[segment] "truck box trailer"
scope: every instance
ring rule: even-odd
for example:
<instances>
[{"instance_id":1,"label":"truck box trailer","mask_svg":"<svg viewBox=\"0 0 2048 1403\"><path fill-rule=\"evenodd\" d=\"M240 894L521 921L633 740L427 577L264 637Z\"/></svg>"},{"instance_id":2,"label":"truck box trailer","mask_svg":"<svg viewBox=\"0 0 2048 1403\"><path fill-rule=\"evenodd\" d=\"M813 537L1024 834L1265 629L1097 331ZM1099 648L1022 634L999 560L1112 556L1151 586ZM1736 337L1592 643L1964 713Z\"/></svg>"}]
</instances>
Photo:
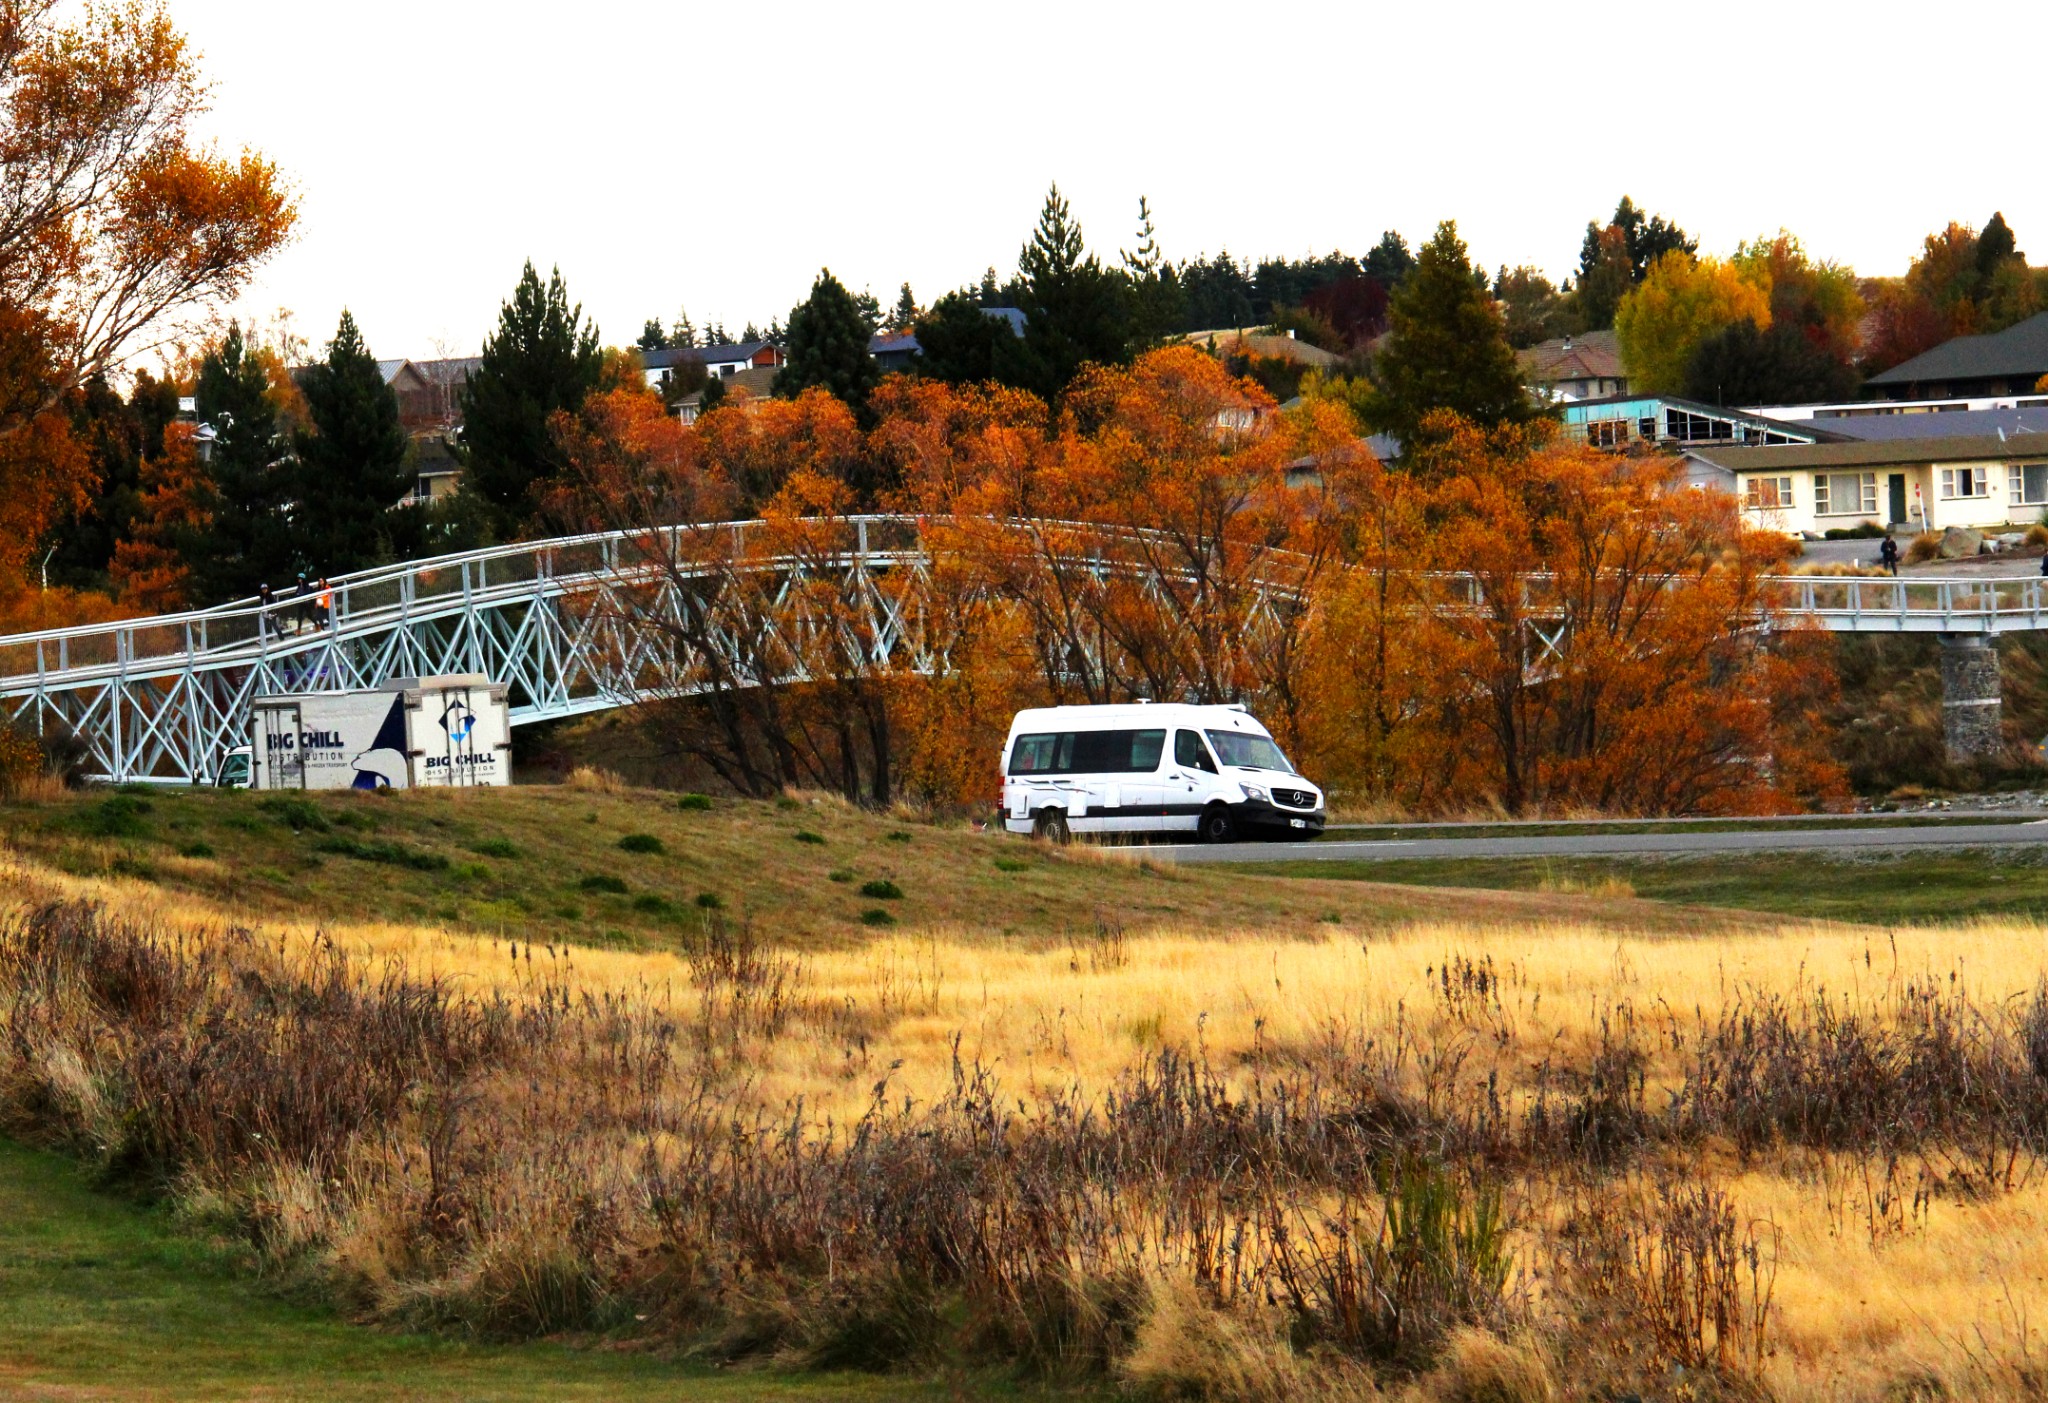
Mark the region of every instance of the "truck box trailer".
<instances>
[{"instance_id":1,"label":"truck box trailer","mask_svg":"<svg viewBox=\"0 0 2048 1403\"><path fill-rule=\"evenodd\" d=\"M477 674L399 680L376 689L267 696L254 699L248 762L248 787L260 790L439 787L510 784L510 726L506 689Z\"/></svg>"}]
</instances>

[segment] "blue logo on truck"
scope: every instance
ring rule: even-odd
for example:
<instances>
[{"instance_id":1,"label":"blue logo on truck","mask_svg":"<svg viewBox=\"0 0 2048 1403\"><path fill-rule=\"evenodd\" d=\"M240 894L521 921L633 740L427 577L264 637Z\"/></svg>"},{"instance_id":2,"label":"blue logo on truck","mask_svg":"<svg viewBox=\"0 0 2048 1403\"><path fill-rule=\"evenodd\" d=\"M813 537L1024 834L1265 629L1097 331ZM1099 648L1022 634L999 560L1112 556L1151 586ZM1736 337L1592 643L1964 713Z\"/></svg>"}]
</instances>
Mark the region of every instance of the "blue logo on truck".
<instances>
[{"instance_id":1,"label":"blue logo on truck","mask_svg":"<svg viewBox=\"0 0 2048 1403\"><path fill-rule=\"evenodd\" d=\"M356 772L352 784L355 789L375 790L404 784L406 780L406 741L403 710L403 694L394 695L390 708L369 748L354 758Z\"/></svg>"}]
</instances>

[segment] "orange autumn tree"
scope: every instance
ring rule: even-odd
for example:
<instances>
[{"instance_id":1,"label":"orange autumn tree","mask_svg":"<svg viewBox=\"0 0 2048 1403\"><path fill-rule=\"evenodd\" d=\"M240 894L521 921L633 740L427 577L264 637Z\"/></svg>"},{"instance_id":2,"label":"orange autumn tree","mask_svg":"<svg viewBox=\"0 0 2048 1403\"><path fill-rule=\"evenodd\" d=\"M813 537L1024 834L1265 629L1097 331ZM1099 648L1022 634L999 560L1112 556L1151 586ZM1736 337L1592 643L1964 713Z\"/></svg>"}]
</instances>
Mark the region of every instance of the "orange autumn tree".
<instances>
[{"instance_id":1,"label":"orange autumn tree","mask_svg":"<svg viewBox=\"0 0 2048 1403\"><path fill-rule=\"evenodd\" d=\"M211 520L214 486L196 451L191 424L170 424L165 431L162 453L144 462L141 475L142 506L129 538L117 543L110 569L122 606L144 614L175 612L189 607L190 559Z\"/></svg>"},{"instance_id":2,"label":"orange autumn tree","mask_svg":"<svg viewBox=\"0 0 2048 1403\"><path fill-rule=\"evenodd\" d=\"M1762 577L1783 558L1782 545L1740 527L1731 497L1685 489L1672 459L1601 453L1581 445L1486 433L1458 424L1437 461L1431 556L1463 578L1445 577L1415 641L1426 650L1443 741L1477 761L1475 772L1507 811L1580 806L1617 813L1776 811L1840 791L1841 774L1826 761L1816 722L1828 677L1798 636L1787 636Z\"/></svg>"},{"instance_id":3,"label":"orange autumn tree","mask_svg":"<svg viewBox=\"0 0 2048 1403\"><path fill-rule=\"evenodd\" d=\"M256 268L288 240L297 213L273 166L252 151L224 157L196 140L192 128L207 109L207 88L188 46L160 5L128 0L82 9L66 20L56 0L18 0L0 6L0 308L37 319L49 334L50 372L37 396L0 405L0 440L29 432L37 416L124 356L191 331L195 319L240 292Z\"/></svg>"}]
</instances>

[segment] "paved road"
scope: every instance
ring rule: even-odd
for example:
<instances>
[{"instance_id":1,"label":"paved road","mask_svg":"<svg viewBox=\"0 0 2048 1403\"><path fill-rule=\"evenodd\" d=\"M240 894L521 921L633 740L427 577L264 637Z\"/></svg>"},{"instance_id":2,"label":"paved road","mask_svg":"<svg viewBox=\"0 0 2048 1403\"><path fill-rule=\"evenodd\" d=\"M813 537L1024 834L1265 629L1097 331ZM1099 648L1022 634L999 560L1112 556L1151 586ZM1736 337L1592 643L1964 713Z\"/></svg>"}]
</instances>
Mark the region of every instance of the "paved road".
<instances>
[{"instance_id":1,"label":"paved road","mask_svg":"<svg viewBox=\"0 0 2048 1403\"><path fill-rule=\"evenodd\" d=\"M1370 861L1461 858L1574 857L1618 855L1769 853L1793 851L1891 851L1987 848L2048 843L2048 820L2031 822L1883 829L1865 827L1690 833L1611 833L1551 836L1513 836L1362 841L1330 840L1297 844L1241 844L1141 849L1147 857L1163 855L1178 863L1264 863L1306 861Z\"/></svg>"}]
</instances>

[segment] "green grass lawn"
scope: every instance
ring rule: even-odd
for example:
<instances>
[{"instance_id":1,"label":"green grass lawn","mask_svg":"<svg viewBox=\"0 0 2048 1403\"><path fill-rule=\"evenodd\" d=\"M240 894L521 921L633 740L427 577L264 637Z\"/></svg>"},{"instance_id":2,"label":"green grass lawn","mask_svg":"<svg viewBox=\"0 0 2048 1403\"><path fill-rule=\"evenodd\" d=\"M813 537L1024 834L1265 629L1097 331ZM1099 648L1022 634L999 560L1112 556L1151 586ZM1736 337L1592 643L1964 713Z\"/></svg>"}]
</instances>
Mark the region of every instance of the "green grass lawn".
<instances>
[{"instance_id":1,"label":"green grass lawn","mask_svg":"<svg viewBox=\"0 0 2048 1403\"><path fill-rule=\"evenodd\" d=\"M961 1396L962 1386L862 1376L814 1376L681 1365L646 1354L544 1343L497 1347L394 1334L349 1324L326 1312L281 1300L236 1272L226 1255L179 1231L164 1215L91 1190L68 1161L0 1139L0 1396L132 1400L261 1399L418 1400L631 1399L720 1401L934 1399ZM973 1396L1018 1396L1004 1381L974 1379Z\"/></svg>"},{"instance_id":2,"label":"green grass lawn","mask_svg":"<svg viewBox=\"0 0 2048 1403\"><path fill-rule=\"evenodd\" d=\"M1330 879L1519 891L1596 891L1608 884L1626 884L1640 899L1760 911L1791 916L1881 924L1909 922L1927 924L1986 916L2048 917L2048 852L2010 848L1955 852L1827 853L1629 857L1319 861L1282 864L1260 870Z\"/></svg>"}]
</instances>

